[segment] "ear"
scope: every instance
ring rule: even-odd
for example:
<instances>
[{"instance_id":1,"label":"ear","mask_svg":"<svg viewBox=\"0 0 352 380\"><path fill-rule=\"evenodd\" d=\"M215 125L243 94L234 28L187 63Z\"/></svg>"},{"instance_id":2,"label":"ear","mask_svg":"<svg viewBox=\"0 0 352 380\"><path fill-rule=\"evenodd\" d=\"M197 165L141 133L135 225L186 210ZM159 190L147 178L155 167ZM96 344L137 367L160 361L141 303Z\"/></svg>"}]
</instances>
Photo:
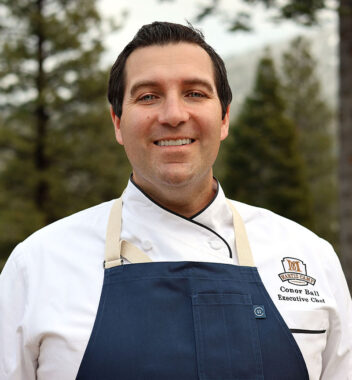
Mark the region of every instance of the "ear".
<instances>
[{"instance_id":1,"label":"ear","mask_svg":"<svg viewBox=\"0 0 352 380\"><path fill-rule=\"evenodd\" d=\"M222 141L228 136L229 124L229 118L230 106L229 104L226 110L226 113L223 119L222 120L221 125L221 129L220 140Z\"/></svg>"},{"instance_id":2,"label":"ear","mask_svg":"<svg viewBox=\"0 0 352 380\"><path fill-rule=\"evenodd\" d=\"M120 125L121 125L121 120L115 113L112 106L110 104L110 112L113 124L114 124L114 128L115 134L116 139L119 144L124 145L123 142Z\"/></svg>"}]
</instances>

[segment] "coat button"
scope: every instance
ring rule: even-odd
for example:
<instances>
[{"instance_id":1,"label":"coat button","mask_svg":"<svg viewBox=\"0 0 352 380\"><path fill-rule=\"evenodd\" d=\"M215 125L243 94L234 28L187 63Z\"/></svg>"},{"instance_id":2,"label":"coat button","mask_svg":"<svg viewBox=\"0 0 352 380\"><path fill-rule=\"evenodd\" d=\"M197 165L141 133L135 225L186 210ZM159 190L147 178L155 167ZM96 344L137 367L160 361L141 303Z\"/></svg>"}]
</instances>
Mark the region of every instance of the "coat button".
<instances>
[{"instance_id":1,"label":"coat button","mask_svg":"<svg viewBox=\"0 0 352 380\"><path fill-rule=\"evenodd\" d=\"M209 243L210 247L215 250L218 250L222 248L222 243L218 240L210 240Z\"/></svg>"},{"instance_id":2,"label":"coat button","mask_svg":"<svg viewBox=\"0 0 352 380\"><path fill-rule=\"evenodd\" d=\"M152 249L152 243L148 240L146 240L142 242L142 248L144 251L148 251Z\"/></svg>"}]
</instances>

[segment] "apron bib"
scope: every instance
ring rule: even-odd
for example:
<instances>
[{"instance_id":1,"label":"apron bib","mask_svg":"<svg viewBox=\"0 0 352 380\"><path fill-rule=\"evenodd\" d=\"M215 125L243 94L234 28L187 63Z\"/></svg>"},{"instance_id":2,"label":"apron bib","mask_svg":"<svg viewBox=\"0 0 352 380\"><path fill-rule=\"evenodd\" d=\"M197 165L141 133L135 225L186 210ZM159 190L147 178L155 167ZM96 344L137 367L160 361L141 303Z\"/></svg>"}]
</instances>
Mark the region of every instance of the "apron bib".
<instances>
[{"instance_id":1,"label":"apron bib","mask_svg":"<svg viewBox=\"0 0 352 380\"><path fill-rule=\"evenodd\" d=\"M233 215L239 266L204 262L151 262L148 256L130 243L120 240L122 198L115 201L110 214L106 238L104 283L94 326L77 376L78 380L269 380L309 380L308 372L302 355L292 335L268 294L253 263L252 256L243 222L233 205L229 202ZM122 265L122 257L128 259L132 265Z\"/></svg>"}]
</instances>

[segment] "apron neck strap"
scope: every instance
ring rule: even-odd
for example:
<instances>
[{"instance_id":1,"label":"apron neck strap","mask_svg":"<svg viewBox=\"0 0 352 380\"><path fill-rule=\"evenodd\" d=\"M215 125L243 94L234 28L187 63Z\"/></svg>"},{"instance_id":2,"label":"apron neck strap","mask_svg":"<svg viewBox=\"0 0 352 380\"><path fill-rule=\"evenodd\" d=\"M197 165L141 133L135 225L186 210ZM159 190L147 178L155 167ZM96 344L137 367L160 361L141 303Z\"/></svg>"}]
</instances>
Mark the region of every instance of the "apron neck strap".
<instances>
[{"instance_id":1,"label":"apron neck strap","mask_svg":"<svg viewBox=\"0 0 352 380\"><path fill-rule=\"evenodd\" d=\"M231 201L228 199L226 199L229 206L232 212L233 218L233 222L235 234L235 242L238 260L240 266L246 266L255 267L252 252L250 247L248 238L244 223L242 218Z\"/></svg>"},{"instance_id":2,"label":"apron neck strap","mask_svg":"<svg viewBox=\"0 0 352 380\"><path fill-rule=\"evenodd\" d=\"M123 257L132 263L138 263L151 262L152 260L142 251L131 243L120 239L121 230L122 212L122 197L116 199L110 212L106 234L105 253L105 258L104 267L109 268L123 264L122 263L122 257Z\"/></svg>"},{"instance_id":3,"label":"apron neck strap","mask_svg":"<svg viewBox=\"0 0 352 380\"><path fill-rule=\"evenodd\" d=\"M129 242L120 239L122 214L122 197L116 199L112 206L109 217L106 236L105 251L105 258L104 267L109 268L123 264L122 263L122 256L132 263L151 262L151 259L142 251ZM243 220L230 200L226 200L232 212L235 235L235 241L239 265L244 266L254 266L253 258Z\"/></svg>"}]
</instances>

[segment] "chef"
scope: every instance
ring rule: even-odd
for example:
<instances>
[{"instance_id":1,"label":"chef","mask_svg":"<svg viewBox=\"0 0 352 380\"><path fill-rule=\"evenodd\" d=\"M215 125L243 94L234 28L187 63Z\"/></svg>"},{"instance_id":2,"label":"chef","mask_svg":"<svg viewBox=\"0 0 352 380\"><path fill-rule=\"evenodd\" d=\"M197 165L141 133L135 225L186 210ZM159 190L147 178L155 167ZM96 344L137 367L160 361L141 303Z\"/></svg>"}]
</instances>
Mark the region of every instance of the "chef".
<instances>
[{"instance_id":1,"label":"chef","mask_svg":"<svg viewBox=\"0 0 352 380\"><path fill-rule=\"evenodd\" d=\"M231 94L223 61L204 40L201 33L189 26L155 21L142 27L118 57L111 71L108 94L117 142L123 146L134 171L121 197L77 213L43 228L18 245L10 257L0 277L0 380L7 380L111 380L197 380L284 380L352 379L351 299L339 261L330 245L303 227L269 211L226 199L220 184L213 176L212 168L221 142L228 135Z\"/></svg>"}]
</instances>

